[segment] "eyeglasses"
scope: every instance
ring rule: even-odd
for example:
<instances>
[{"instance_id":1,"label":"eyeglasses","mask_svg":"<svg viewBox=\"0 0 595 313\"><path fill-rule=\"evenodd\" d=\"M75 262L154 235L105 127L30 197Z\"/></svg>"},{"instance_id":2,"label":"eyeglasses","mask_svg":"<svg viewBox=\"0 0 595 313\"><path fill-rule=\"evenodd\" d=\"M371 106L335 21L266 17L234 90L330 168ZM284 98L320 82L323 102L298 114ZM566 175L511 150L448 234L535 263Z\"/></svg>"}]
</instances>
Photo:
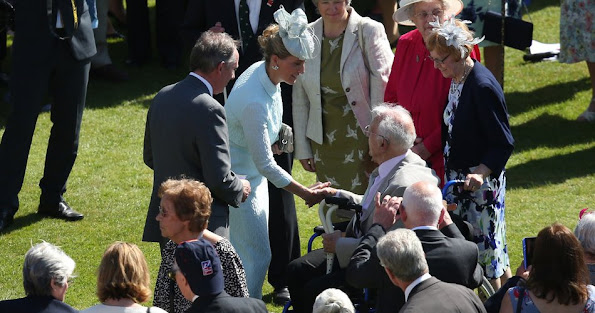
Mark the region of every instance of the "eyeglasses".
<instances>
[{"instance_id":1,"label":"eyeglasses","mask_svg":"<svg viewBox=\"0 0 595 313\"><path fill-rule=\"evenodd\" d=\"M370 131L370 125L366 125L364 129L364 134L368 137L372 134L376 135L382 138L388 142L389 142L389 139L386 137L380 134L375 133Z\"/></svg>"},{"instance_id":2,"label":"eyeglasses","mask_svg":"<svg viewBox=\"0 0 595 313\"><path fill-rule=\"evenodd\" d=\"M163 217L167 217L167 212L163 210L164 209L160 206L159 205L158 210L159 210L158 215L161 215Z\"/></svg>"},{"instance_id":3,"label":"eyeglasses","mask_svg":"<svg viewBox=\"0 0 595 313\"><path fill-rule=\"evenodd\" d=\"M430 56L428 56L429 60L430 60L437 64L442 65L451 54L449 53L447 56L441 59L437 59L433 58Z\"/></svg>"},{"instance_id":4,"label":"eyeglasses","mask_svg":"<svg viewBox=\"0 0 595 313\"><path fill-rule=\"evenodd\" d=\"M422 20L426 20L428 16L437 17L442 17L444 13L444 11L440 9L436 9L431 12L422 11L413 15L414 18Z\"/></svg>"}]
</instances>

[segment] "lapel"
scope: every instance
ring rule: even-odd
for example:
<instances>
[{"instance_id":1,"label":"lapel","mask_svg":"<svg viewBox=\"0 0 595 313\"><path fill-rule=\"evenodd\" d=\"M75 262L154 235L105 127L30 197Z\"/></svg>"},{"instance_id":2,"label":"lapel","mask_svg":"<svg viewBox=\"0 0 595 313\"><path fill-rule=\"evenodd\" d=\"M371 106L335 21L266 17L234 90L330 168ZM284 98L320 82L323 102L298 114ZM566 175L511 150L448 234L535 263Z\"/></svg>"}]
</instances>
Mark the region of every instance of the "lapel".
<instances>
[{"instance_id":1,"label":"lapel","mask_svg":"<svg viewBox=\"0 0 595 313\"><path fill-rule=\"evenodd\" d=\"M321 52L316 57L312 59L307 61L307 66L306 70L310 69L308 77L309 86L313 86L318 89L314 91L317 96L318 94L318 99L320 99L320 76ZM323 22L322 18L320 18L310 25L313 28L315 36L320 39L314 42L318 45L317 50L321 51L322 40L323 36L322 32L323 30Z\"/></svg>"},{"instance_id":2,"label":"lapel","mask_svg":"<svg viewBox=\"0 0 595 313\"><path fill-rule=\"evenodd\" d=\"M351 9L350 15L348 21L345 31L341 55L340 68L341 77L342 77L344 65L351 51L355 45L357 45L356 38L357 40L357 32L359 25L358 25L361 19L361 17L355 10Z\"/></svg>"}]
</instances>

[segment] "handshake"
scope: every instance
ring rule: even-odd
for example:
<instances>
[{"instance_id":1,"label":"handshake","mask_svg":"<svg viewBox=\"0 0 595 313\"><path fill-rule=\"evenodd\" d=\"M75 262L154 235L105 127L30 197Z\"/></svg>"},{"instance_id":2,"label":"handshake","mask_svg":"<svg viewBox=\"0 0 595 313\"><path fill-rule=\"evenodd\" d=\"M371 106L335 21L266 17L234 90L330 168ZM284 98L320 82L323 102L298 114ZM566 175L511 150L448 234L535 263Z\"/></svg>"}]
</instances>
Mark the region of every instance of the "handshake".
<instances>
[{"instance_id":1,"label":"handshake","mask_svg":"<svg viewBox=\"0 0 595 313\"><path fill-rule=\"evenodd\" d=\"M332 183L328 182L323 183L321 182L317 182L307 188L307 193L306 197L302 197L305 201L306 205L310 207L320 202L325 198L330 196L334 196L337 194L338 190L334 188L330 187Z\"/></svg>"}]
</instances>

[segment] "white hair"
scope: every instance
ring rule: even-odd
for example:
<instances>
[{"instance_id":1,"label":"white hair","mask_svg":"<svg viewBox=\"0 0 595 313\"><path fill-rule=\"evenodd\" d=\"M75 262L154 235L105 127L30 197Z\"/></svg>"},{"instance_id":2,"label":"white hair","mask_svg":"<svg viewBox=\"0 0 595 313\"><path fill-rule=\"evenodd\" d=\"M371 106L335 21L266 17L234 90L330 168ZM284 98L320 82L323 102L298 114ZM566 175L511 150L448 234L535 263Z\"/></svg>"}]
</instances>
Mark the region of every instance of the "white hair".
<instances>
[{"instance_id":1,"label":"white hair","mask_svg":"<svg viewBox=\"0 0 595 313\"><path fill-rule=\"evenodd\" d=\"M51 294L51 282L53 279L55 284L62 286L67 283L68 278L72 276L75 266L74 260L67 255L58 247L50 243L44 241L35 245L26 252L23 268L23 283L26 295L46 296Z\"/></svg>"},{"instance_id":2,"label":"white hair","mask_svg":"<svg viewBox=\"0 0 595 313\"><path fill-rule=\"evenodd\" d=\"M410 112L402 106L384 102L374 107L371 113L373 122L378 120L378 126L377 130L378 134L387 137L391 144L395 144L405 150L409 149L413 146L416 136L414 125Z\"/></svg>"},{"instance_id":3,"label":"white hair","mask_svg":"<svg viewBox=\"0 0 595 313\"><path fill-rule=\"evenodd\" d=\"M583 215L579 221L575 229L574 233L580 242L585 252L595 256L595 212L594 212Z\"/></svg>"},{"instance_id":4,"label":"white hair","mask_svg":"<svg viewBox=\"0 0 595 313\"><path fill-rule=\"evenodd\" d=\"M391 272L397 278L405 282L411 282L429 271L422 245L416 234L412 230L401 228L389 232L380 239L377 245L377 254L380 260L380 264Z\"/></svg>"},{"instance_id":5,"label":"white hair","mask_svg":"<svg viewBox=\"0 0 595 313\"><path fill-rule=\"evenodd\" d=\"M442 195L441 190L434 184L427 182L418 182L408 187L407 187L404 193L402 202L408 215L415 221L422 224L414 226L436 226L439 220L441 212L443 208Z\"/></svg>"},{"instance_id":6,"label":"white hair","mask_svg":"<svg viewBox=\"0 0 595 313\"><path fill-rule=\"evenodd\" d=\"M313 306L313 313L354 313L355 311L354 307L351 301L347 295L342 291L338 289L333 288L329 288L322 292L317 296Z\"/></svg>"}]
</instances>

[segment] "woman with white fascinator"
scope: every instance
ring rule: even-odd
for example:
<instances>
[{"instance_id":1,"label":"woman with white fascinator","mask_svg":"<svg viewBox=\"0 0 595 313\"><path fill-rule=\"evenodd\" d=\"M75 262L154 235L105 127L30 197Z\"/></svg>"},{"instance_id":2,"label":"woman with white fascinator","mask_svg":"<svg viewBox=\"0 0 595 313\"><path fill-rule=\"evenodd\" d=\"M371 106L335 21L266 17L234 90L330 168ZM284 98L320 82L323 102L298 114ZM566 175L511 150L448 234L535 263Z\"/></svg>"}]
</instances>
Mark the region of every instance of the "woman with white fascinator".
<instances>
[{"instance_id":1,"label":"woman with white fascinator","mask_svg":"<svg viewBox=\"0 0 595 313\"><path fill-rule=\"evenodd\" d=\"M250 181L252 192L246 201L241 204L239 208L230 208L230 240L240 256L244 265L250 297L262 298L262 287L271 256L268 232L268 199L267 180L279 188L283 188L301 197L310 205L316 204L318 196L315 192L297 182L285 171L274 162L273 153L281 153L277 143L282 124L283 106L281 96L280 83L294 84L298 76L304 72L305 60L314 57L316 50L315 38L308 27L306 15L301 9L295 9L291 15L283 7L274 13L274 18L277 23L269 26L258 39L265 60L257 62L247 69L237 80L225 105L229 134L232 170L239 175L246 175L246 179Z\"/></svg>"},{"instance_id":2,"label":"woman with white fascinator","mask_svg":"<svg viewBox=\"0 0 595 313\"><path fill-rule=\"evenodd\" d=\"M496 290L511 276L509 259L506 242L505 199L506 183L505 166L514 148L503 90L492 73L484 66L470 56L471 48L483 39L475 38L464 22L452 18L442 23L433 21L434 28L429 36L426 43L435 67L447 78L451 79L447 104L442 117L446 128L446 144L444 148L445 180L461 179L465 181L463 188L467 193L453 193L447 202L457 204L456 212L474 226L474 238L479 250L479 262L484 268L485 275L489 278Z\"/></svg>"}]
</instances>

